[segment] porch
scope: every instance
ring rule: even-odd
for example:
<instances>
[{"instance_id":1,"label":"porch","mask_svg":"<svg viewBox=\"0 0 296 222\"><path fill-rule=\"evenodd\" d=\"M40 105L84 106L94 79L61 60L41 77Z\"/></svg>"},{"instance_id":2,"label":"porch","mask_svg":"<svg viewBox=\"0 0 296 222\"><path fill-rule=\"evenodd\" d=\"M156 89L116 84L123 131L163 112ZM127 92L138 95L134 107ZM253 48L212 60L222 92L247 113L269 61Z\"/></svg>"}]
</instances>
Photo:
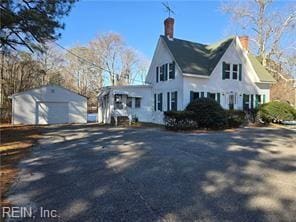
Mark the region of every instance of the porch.
<instances>
[{"instance_id":1,"label":"porch","mask_svg":"<svg viewBox=\"0 0 296 222\"><path fill-rule=\"evenodd\" d=\"M147 122L145 118L147 117L147 112L151 108L150 104L146 101L149 96L150 88L145 87L129 86L122 86L120 87L115 87L105 88L98 96L98 122L118 125L120 121L124 121L124 122L129 124L133 121L137 122L141 117L141 121ZM144 99L144 104L145 106L142 105Z\"/></svg>"}]
</instances>

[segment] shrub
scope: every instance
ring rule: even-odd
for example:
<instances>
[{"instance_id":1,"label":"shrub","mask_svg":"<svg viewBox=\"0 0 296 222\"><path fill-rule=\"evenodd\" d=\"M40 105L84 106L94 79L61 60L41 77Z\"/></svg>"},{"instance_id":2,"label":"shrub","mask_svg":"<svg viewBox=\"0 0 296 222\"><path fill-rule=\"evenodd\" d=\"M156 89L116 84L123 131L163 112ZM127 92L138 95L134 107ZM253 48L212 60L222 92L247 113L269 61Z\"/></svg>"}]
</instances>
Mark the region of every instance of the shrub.
<instances>
[{"instance_id":1,"label":"shrub","mask_svg":"<svg viewBox=\"0 0 296 222\"><path fill-rule=\"evenodd\" d=\"M164 118L165 126L167 129L174 130L189 130L198 128L197 124L193 119L193 112L187 111L166 111L168 112L164 112Z\"/></svg>"},{"instance_id":2,"label":"shrub","mask_svg":"<svg viewBox=\"0 0 296 222\"><path fill-rule=\"evenodd\" d=\"M233 128L241 126L245 121L246 123L246 115L244 111L234 110L228 110L226 111L228 122L228 127Z\"/></svg>"},{"instance_id":3,"label":"shrub","mask_svg":"<svg viewBox=\"0 0 296 222\"><path fill-rule=\"evenodd\" d=\"M195 100L188 104L187 108L186 106L186 111L190 111L193 112L193 120L197 123L198 127L202 128L217 129L225 128L227 125L227 116L225 111L215 100L208 98L200 98L196 100Z\"/></svg>"},{"instance_id":4,"label":"shrub","mask_svg":"<svg viewBox=\"0 0 296 222\"><path fill-rule=\"evenodd\" d=\"M295 120L296 120L296 110L291 106L287 103L278 101L271 101L271 102L264 104L259 107L259 113L258 111L259 116L263 121L268 123L273 122L280 122L284 120L288 121Z\"/></svg>"}]
</instances>

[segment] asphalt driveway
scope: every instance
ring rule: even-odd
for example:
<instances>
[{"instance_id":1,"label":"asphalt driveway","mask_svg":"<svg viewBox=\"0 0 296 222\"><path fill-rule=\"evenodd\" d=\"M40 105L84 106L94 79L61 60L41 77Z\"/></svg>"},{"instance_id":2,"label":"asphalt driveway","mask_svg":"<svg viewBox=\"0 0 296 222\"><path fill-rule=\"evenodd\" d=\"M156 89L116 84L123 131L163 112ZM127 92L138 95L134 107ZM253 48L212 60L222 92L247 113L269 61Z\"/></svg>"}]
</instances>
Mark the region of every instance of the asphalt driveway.
<instances>
[{"instance_id":1,"label":"asphalt driveway","mask_svg":"<svg viewBox=\"0 0 296 222\"><path fill-rule=\"evenodd\" d=\"M40 145L33 148L32 154L20 164L21 170L20 177L11 189L9 198L13 205L31 207L34 211L35 221L48 221L40 218L40 209L55 210L59 217L50 219L57 221L203 221L296 221L296 131L281 129L241 129L236 132L221 132L194 134L176 133L153 128L141 129L109 128L89 126L60 127L45 128L47 138L40 141Z\"/></svg>"}]
</instances>

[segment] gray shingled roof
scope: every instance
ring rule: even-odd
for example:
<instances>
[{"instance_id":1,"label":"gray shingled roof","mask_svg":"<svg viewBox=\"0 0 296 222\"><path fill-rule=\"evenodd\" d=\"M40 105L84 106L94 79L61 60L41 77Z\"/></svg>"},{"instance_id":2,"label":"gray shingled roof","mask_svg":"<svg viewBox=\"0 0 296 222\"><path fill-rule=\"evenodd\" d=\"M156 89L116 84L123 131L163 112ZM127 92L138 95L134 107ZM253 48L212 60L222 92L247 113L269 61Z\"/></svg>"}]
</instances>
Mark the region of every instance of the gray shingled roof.
<instances>
[{"instance_id":1,"label":"gray shingled roof","mask_svg":"<svg viewBox=\"0 0 296 222\"><path fill-rule=\"evenodd\" d=\"M253 67L259 78L261 82L276 82L276 81L270 74L257 59L255 56L249 53L248 56L249 59Z\"/></svg>"},{"instance_id":2,"label":"gray shingled roof","mask_svg":"<svg viewBox=\"0 0 296 222\"><path fill-rule=\"evenodd\" d=\"M175 38L171 40L164 36L160 36L164 41L173 55L177 63L181 69L183 73L202 75L209 76L218 63L225 52L235 37L231 37L217 43L209 45L202 44Z\"/></svg>"},{"instance_id":3,"label":"gray shingled roof","mask_svg":"<svg viewBox=\"0 0 296 222\"><path fill-rule=\"evenodd\" d=\"M161 35L161 37L164 41L173 55L177 63L181 69L183 73L193 74L200 75L209 76L218 63L225 52L235 37L230 37L214 44L208 45L193 42L175 38L172 40L170 40L166 37ZM270 74L262 65L253 55L249 53L248 56L251 63L261 82L275 82L274 78Z\"/></svg>"}]
</instances>

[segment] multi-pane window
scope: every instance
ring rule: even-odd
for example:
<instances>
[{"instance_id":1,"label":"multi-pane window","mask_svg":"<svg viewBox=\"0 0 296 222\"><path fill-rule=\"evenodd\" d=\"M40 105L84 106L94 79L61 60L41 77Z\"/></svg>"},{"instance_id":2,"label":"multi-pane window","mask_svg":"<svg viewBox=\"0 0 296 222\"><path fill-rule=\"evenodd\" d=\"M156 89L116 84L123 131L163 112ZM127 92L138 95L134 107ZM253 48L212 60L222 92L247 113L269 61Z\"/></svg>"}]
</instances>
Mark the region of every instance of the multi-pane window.
<instances>
[{"instance_id":1,"label":"multi-pane window","mask_svg":"<svg viewBox=\"0 0 296 222\"><path fill-rule=\"evenodd\" d=\"M175 63L173 60L173 62L169 64L169 79L175 79Z\"/></svg>"},{"instance_id":2,"label":"multi-pane window","mask_svg":"<svg viewBox=\"0 0 296 222\"><path fill-rule=\"evenodd\" d=\"M166 81L170 79L175 79L175 63L174 61L171 63L167 63L156 67L156 82L162 81Z\"/></svg>"},{"instance_id":3,"label":"multi-pane window","mask_svg":"<svg viewBox=\"0 0 296 222\"><path fill-rule=\"evenodd\" d=\"M229 63L225 63L224 61L223 66L223 79L230 79L230 64Z\"/></svg>"},{"instance_id":4,"label":"multi-pane window","mask_svg":"<svg viewBox=\"0 0 296 222\"><path fill-rule=\"evenodd\" d=\"M126 106L130 108L132 108L132 97L127 97Z\"/></svg>"},{"instance_id":5,"label":"multi-pane window","mask_svg":"<svg viewBox=\"0 0 296 222\"><path fill-rule=\"evenodd\" d=\"M164 110L162 108L162 96L163 98L162 93L161 93L159 94L158 95L158 101L157 102L158 106L157 107L159 111L160 111Z\"/></svg>"},{"instance_id":6,"label":"multi-pane window","mask_svg":"<svg viewBox=\"0 0 296 222\"><path fill-rule=\"evenodd\" d=\"M232 74L232 79L241 81L242 79L242 64L232 64L224 62L222 64L222 79L230 79L231 77L231 72Z\"/></svg>"},{"instance_id":7,"label":"multi-pane window","mask_svg":"<svg viewBox=\"0 0 296 222\"><path fill-rule=\"evenodd\" d=\"M141 98L135 98L135 108L140 108L141 106Z\"/></svg>"},{"instance_id":8,"label":"multi-pane window","mask_svg":"<svg viewBox=\"0 0 296 222\"><path fill-rule=\"evenodd\" d=\"M212 99L215 100L215 93L208 93L207 97Z\"/></svg>"},{"instance_id":9,"label":"multi-pane window","mask_svg":"<svg viewBox=\"0 0 296 222\"><path fill-rule=\"evenodd\" d=\"M238 77L238 65L237 64L233 64L232 69L232 77L233 79L237 79Z\"/></svg>"},{"instance_id":10,"label":"multi-pane window","mask_svg":"<svg viewBox=\"0 0 296 222\"><path fill-rule=\"evenodd\" d=\"M168 80L168 64L164 64L163 67L164 65L164 81Z\"/></svg>"},{"instance_id":11,"label":"multi-pane window","mask_svg":"<svg viewBox=\"0 0 296 222\"><path fill-rule=\"evenodd\" d=\"M122 95L117 94L114 96L115 104L115 109L123 109L122 99Z\"/></svg>"},{"instance_id":12,"label":"multi-pane window","mask_svg":"<svg viewBox=\"0 0 296 222\"><path fill-rule=\"evenodd\" d=\"M200 97L200 93L198 92L190 91L190 102L195 100L199 98Z\"/></svg>"},{"instance_id":13,"label":"multi-pane window","mask_svg":"<svg viewBox=\"0 0 296 222\"><path fill-rule=\"evenodd\" d=\"M160 72L159 76L159 80L161 81L164 81L164 65L160 66L159 70L160 68L159 74Z\"/></svg>"},{"instance_id":14,"label":"multi-pane window","mask_svg":"<svg viewBox=\"0 0 296 222\"><path fill-rule=\"evenodd\" d=\"M171 95L171 110L173 111L177 111L177 90L176 92L172 92Z\"/></svg>"}]
</instances>

